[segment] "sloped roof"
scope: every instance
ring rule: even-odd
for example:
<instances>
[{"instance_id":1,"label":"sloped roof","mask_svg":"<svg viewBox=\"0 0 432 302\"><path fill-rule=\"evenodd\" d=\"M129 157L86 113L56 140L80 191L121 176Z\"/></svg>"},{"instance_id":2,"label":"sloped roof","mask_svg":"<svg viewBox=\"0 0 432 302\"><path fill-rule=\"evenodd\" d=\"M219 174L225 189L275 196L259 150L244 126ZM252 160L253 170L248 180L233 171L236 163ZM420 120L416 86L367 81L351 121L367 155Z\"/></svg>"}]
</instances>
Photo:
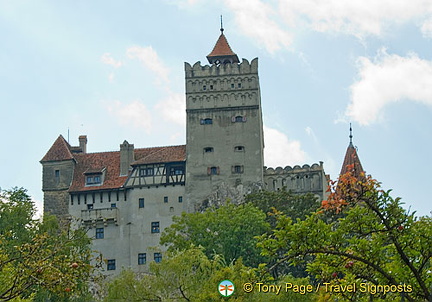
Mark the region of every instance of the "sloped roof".
<instances>
[{"instance_id":1,"label":"sloped roof","mask_svg":"<svg viewBox=\"0 0 432 302\"><path fill-rule=\"evenodd\" d=\"M340 175L346 174L348 172L353 172L353 176L357 177L358 179L361 175L360 174L364 171L357 153L357 151L353 144L352 145L351 141L347 149L344 160L341 170Z\"/></svg>"},{"instance_id":2,"label":"sloped roof","mask_svg":"<svg viewBox=\"0 0 432 302\"><path fill-rule=\"evenodd\" d=\"M115 151L111 152L87 153L78 153L73 155L76 161L72 183L69 189L69 192L91 191L121 188L127 180L128 176L120 176L120 151ZM186 161L186 145L181 145L179 146L158 147L134 149L134 156L136 160L132 165L136 165L152 163L159 163L181 161ZM85 186L85 178L89 171L105 172L102 185L96 186Z\"/></svg>"},{"instance_id":3,"label":"sloped roof","mask_svg":"<svg viewBox=\"0 0 432 302\"><path fill-rule=\"evenodd\" d=\"M223 32L221 32L221 34L218 39L212 51L207 57L208 61L209 60L210 64L212 64L218 59L222 61L223 58L230 58L233 62L234 63L239 63L239 60L237 56L232 50Z\"/></svg>"},{"instance_id":4,"label":"sloped roof","mask_svg":"<svg viewBox=\"0 0 432 302\"><path fill-rule=\"evenodd\" d=\"M41 160L40 162L59 161L71 160L75 158L74 157L71 151L71 147L69 143L64 139L62 135L60 135L45 155Z\"/></svg>"},{"instance_id":5,"label":"sloped roof","mask_svg":"<svg viewBox=\"0 0 432 302\"><path fill-rule=\"evenodd\" d=\"M141 149L139 153L135 155L136 161L132 163L133 166L137 165L155 163L160 163L180 161L186 161L186 145L180 145L178 146L160 147Z\"/></svg>"}]
</instances>

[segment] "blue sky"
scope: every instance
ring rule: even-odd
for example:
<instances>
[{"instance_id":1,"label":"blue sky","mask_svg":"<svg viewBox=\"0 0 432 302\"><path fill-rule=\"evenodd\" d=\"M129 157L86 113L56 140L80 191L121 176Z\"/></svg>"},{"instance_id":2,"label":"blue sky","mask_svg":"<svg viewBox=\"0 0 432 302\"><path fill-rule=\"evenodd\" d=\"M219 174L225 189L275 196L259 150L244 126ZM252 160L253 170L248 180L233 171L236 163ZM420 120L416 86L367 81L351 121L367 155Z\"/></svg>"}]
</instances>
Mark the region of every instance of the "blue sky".
<instances>
[{"instance_id":1,"label":"blue sky","mask_svg":"<svg viewBox=\"0 0 432 302\"><path fill-rule=\"evenodd\" d=\"M419 0L327 0L296 0L262 1L256 0L104 1L0 0L0 128L2 140L0 151L0 187L6 189L15 186L25 187L40 206L42 201L40 160L60 133L67 139L69 129L70 144L78 146L78 135L88 135L88 152L119 150L119 145L125 139L139 147L185 144L184 62L194 63L199 60L204 64L220 33L219 15L223 14L225 34L232 48L240 58L252 59L258 57L265 132L265 165L274 167L323 161L325 170L333 179L337 178L349 140L349 122L353 125L355 144L364 169L389 189L420 215L428 215L432 209L428 188L432 166L430 155L432 142L432 2Z\"/></svg>"}]
</instances>

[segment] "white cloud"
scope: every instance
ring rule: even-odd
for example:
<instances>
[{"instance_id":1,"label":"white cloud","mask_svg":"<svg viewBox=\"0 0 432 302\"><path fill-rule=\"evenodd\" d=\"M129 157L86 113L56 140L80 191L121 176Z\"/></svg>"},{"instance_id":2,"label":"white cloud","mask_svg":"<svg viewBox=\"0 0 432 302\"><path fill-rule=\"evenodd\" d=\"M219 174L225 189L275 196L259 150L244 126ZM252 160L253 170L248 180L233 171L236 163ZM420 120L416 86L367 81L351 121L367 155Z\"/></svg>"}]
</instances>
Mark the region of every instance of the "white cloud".
<instances>
[{"instance_id":1,"label":"white cloud","mask_svg":"<svg viewBox=\"0 0 432 302\"><path fill-rule=\"evenodd\" d=\"M293 141L289 140L287 136L283 133L275 129L264 126L264 138L265 142L264 155L264 162L266 166L271 167L275 167L280 166L284 167L288 165L292 166L298 164L303 164L306 158L306 154L301 148L299 141Z\"/></svg>"},{"instance_id":2,"label":"white cloud","mask_svg":"<svg viewBox=\"0 0 432 302\"><path fill-rule=\"evenodd\" d=\"M134 46L127 49L127 56L132 59L138 59L142 63L144 67L155 73L156 77L156 83L161 85L170 83L168 78L169 72L169 68L165 66L165 65L160 59L157 53L151 46L143 47L138 46Z\"/></svg>"},{"instance_id":3,"label":"white cloud","mask_svg":"<svg viewBox=\"0 0 432 302\"><path fill-rule=\"evenodd\" d=\"M101 61L105 64L110 65L116 68L118 68L122 66L122 62L120 61L118 61L113 58L110 53L104 53L101 58Z\"/></svg>"},{"instance_id":4,"label":"white cloud","mask_svg":"<svg viewBox=\"0 0 432 302\"><path fill-rule=\"evenodd\" d=\"M276 8L273 8L270 4L257 0L240 1L238 0L224 0L224 2L234 14L236 23L245 35L257 41L264 46L269 53L273 53L282 48L288 48L292 42L292 35L287 31L281 28L276 21L278 13Z\"/></svg>"},{"instance_id":5,"label":"white cloud","mask_svg":"<svg viewBox=\"0 0 432 302\"><path fill-rule=\"evenodd\" d=\"M169 92L169 95L163 100L159 102L155 105L155 109L161 112L164 118L168 121L173 122L183 127L187 126L186 125L186 104L184 94L180 93L175 93Z\"/></svg>"},{"instance_id":6,"label":"white cloud","mask_svg":"<svg viewBox=\"0 0 432 302\"><path fill-rule=\"evenodd\" d=\"M432 13L432 6L430 1L424 0L352 0L348 1L342 0L330 0L326 1L316 0L279 0L281 16L287 21L289 25L304 25L316 31L323 32L338 32L361 37L368 35L381 35L389 25L407 22L408 21L416 21L420 18L424 18Z\"/></svg>"},{"instance_id":7,"label":"white cloud","mask_svg":"<svg viewBox=\"0 0 432 302\"><path fill-rule=\"evenodd\" d=\"M385 49L382 49L373 61L365 57L358 58L359 72L359 80L350 87L351 91L351 102L346 111L346 115L352 119L364 125L370 124L380 118L383 107L390 103L402 100L407 100L421 103L432 106L432 62L421 59L415 54L410 54L406 57L388 54Z\"/></svg>"},{"instance_id":8,"label":"white cloud","mask_svg":"<svg viewBox=\"0 0 432 302\"><path fill-rule=\"evenodd\" d=\"M124 104L120 101L116 101L106 104L106 108L110 114L114 116L118 121L122 125L127 126L131 126L135 128L140 128L144 129L148 133L150 133L152 126L152 116L150 112L144 104L140 100L136 100L128 104Z\"/></svg>"},{"instance_id":9,"label":"white cloud","mask_svg":"<svg viewBox=\"0 0 432 302\"><path fill-rule=\"evenodd\" d=\"M428 38L432 38L432 18L429 19L424 21L421 27L421 31L424 37Z\"/></svg>"}]
</instances>

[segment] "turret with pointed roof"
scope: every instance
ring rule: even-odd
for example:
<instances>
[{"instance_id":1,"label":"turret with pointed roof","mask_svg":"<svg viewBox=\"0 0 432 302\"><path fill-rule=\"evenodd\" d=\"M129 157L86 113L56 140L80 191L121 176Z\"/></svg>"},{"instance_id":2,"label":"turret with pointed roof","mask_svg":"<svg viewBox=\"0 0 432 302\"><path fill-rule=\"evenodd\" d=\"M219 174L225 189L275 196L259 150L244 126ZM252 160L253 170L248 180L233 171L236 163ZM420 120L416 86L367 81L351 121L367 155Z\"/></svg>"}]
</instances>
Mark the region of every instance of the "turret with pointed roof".
<instances>
[{"instance_id":1,"label":"turret with pointed roof","mask_svg":"<svg viewBox=\"0 0 432 302\"><path fill-rule=\"evenodd\" d=\"M218 65L222 63L223 64L231 63L231 64L240 62L238 57L232 50L224 34L224 30L222 26L221 25L221 30L220 28L221 33L212 51L207 57L208 60L210 64L214 64Z\"/></svg>"},{"instance_id":2,"label":"turret with pointed roof","mask_svg":"<svg viewBox=\"0 0 432 302\"><path fill-rule=\"evenodd\" d=\"M350 142L346 152L343 164L341 170L340 175L346 174L348 172L352 172L354 177L358 178L362 177L362 174L364 174L364 171L357 153L357 149L354 146L352 142L352 129L350 124Z\"/></svg>"}]
</instances>

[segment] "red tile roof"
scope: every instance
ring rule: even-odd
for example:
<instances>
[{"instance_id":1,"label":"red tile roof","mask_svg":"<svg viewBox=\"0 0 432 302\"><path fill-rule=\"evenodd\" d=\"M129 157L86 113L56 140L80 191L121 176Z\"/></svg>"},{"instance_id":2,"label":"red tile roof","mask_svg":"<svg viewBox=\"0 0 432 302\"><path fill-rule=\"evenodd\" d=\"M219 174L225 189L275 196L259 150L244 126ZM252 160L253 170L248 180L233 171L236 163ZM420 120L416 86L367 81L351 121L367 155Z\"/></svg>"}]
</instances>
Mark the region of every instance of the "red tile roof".
<instances>
[{"instance_id":1,"label":"red tile roof","mask_svg":"<svg viewBox=\"0 0 432 302\"><path fill-rule=\"evenodd\" d=\"M342 167L340 174L341 175L351 171L355 177L359 178L361 173L364 172L359 157L358 157L356 148L354 147L352 143L350 143L347 149Z\"/></svg>"},{"instance_id":2,"label":"red tile roof","mask_svg":"<svg viewBox=\"0 0 432 302\"><path fill-rule=\"evenodd\" d=\"M121 188L127 180L127 176L120 176L120 151L115 151L113 152L87 153L81 153L73 154L76 162L72 184L69 189L69 192L91 191ZM186 161L186 145L181 145L179 146L158 147L134 149L134 155L136 160L133 165L152 163L172 162L177 161ZM101 171L105 169L104 173L105 173L102 185L98 186L85 186L85 173L89 173L89 171Z\"/></svg>"},{"instance_id":3,"label":"red tile roof","mask_svg":"<svg viewBox=\"0 0 432 302\"><path fill-rule=\"evenodd\" d=\"M41 160L41 162L56 161L60 161L71 160L75 158L72 154L71 149L72 148L68 142L64 139L62 135L60 135L45 155Z\"/></svg>"},{"instance_id":4,"label":"red tile roof","mask_svg":"<svg viewBox=\"0 0 432 302\"><path fill-rule=\"evenodd\" d=\"M220 58L228 57L232 58L234 63L239 63L239 60L237 56L232 50L224 34L222 33L221 33L212 51L207 57L207 58L211 64L217 59L222 59Z\"/></svg>"}]
</instances>

